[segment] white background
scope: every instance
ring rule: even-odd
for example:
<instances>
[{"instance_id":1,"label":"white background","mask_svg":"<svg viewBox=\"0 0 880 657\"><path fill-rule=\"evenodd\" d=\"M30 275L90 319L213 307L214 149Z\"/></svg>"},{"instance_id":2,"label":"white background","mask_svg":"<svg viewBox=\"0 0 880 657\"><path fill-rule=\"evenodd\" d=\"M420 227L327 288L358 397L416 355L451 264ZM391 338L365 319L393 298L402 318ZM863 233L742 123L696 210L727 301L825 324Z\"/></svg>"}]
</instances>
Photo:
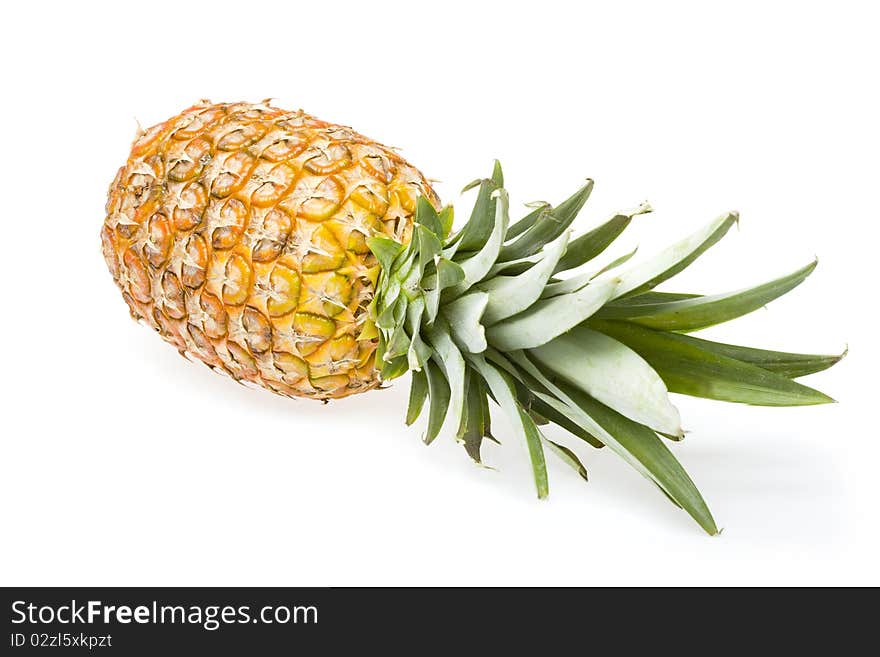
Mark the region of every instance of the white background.
<instances>
[{"instance_id":1,"label":"white background","mask_svg":"<svg viewBox=\"0 0 880 657\"><path fill-rule=\"evenodd\" d=\"M877 18L869 3L556 3L533 3L236 2L10 3L4 10L0 53L3 63L2 137L3 427L0 443L0 583L33 585L692 584L878 584L878 475L876 300L880 165ZM403 152L463 214L471 198L458 199L460 186L489 172L493 157L503 160L514 207L539 198L557 202L590 176L598 182L578 228L648 198L658 211L635 222L614 256L637 244L648 254L730 208L742 211L741 226L668 289L723 292L787 272L820 255L817 273L792 295L708 335L773 348L835 354L849 344L850 356L833 370L808 378L842 403L813 408L763 409L676 397L690 435L673 449L698 483L724 532L711 539L608 450L580 449L592 479L587 485L555 459L550 462L551 497L537 502L522 447L510 439L483 452L496 471L477 469L449 438L424 448L418 430L402 426L408 383L325 406L246 389L184 360L148 330L132 322L99 252L106 188L125 158L138 121L148 127L200 99L257 101L272 96L277 105L348 125Z\"/></svg>"}]
</instances>

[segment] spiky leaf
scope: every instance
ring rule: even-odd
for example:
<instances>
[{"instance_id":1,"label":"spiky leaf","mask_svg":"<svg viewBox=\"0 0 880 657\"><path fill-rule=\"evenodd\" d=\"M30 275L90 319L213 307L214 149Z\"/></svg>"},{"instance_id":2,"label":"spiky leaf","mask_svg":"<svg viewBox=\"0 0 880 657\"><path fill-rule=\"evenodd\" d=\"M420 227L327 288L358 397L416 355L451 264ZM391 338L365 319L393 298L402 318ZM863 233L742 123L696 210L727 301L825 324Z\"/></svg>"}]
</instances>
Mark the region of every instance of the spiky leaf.
<instances>
[{"instance_id":1,"label":"spiky leaf","mask_svg":"<svg viewBox=\"0 0 880 657\"><path fill-rule=\"evenodd\" d=\"M534 480L537 492L539 498L545 498L549 492L548 480L540 433L531 418L517 402L513 386L509 378L494 366L486 362L481 355L470 356L469 361L479 373L488 386L497 402L508 417L511 424L520 434L527 446L532 466Z\"/></svg>"},{"instance_id":2,"label":"spiky leaf","mask_svg":"<svg viewBox=\"0 0 880 657\"><path fill-rule=\"evenodd\" d=\"M662 433L678 437L683 435L678 410L671 404L665 383L642 357L621 342L582 325L529 352L547 370L627 417Z\"/></svg>"},{"instance_id":3,"label":"spiky leaf","mask_svg":"<svg viewBox=\"0 0 880 657\"><path fill-rule=\"evenodd\" d=\"M502 351L533 348L546 343L578 325L588 318L613 297L617 288L617 280L595 282L573 293L539 301L525 311L487 329L487 338L490 344Z\"/></svg>"},{"instance_id":4,"label":"spiky leaf","mask_svg":"<svg viewBox=\"0 0 880 657\"><path fill-rule=\"evenodd\" d=\"M429 403L429 414L428 425L423 439L426 444L430 444L436 438L440 431L447 413L450 399L450 390L449 385L439 365L430 361L425 364L424 370L427 376Z\"/></svg>"},{"instance_id":5,"label":"spiky leaf","mask_svg":"<svg viewBox=\"0 0 880 657\"><path fill-rule=\"evenodd\" d=\"M568 234L566 233L547 246L543 253L542 258L535 266L516 276L491 278L478 287L483 290L490 293L483 321L487 327L527 309L540 298L559 259L565 251L568 241Z\"/></svg>"},{"instance_id":6,"label":"spiky leaf","mask_svg":"<svg viewBox=\"0 0 880 657\"><path fill-rule=\"evenodd\" d=\"M829 368L843 359L846 355L846 351L837 355L820 355L773 351L748 347L715 342L690 336L678 336L681 341L691 344L704 350L758 366L787 378L797 378L822 371Z\"/></svg>"},{"instance_id":7,"label":"spiky leaf","mask_svg":"<svg viewBox=\"0 0 880 657\"><path fill-rule=\"evenodd\" d=\"M718 532L708 507L691 479L663 442L648 428L633 421L606 407L579 390L563 382L554 383L523 355L515 356L515 362L551 392L535 392L536 396L561 412L569 415L643 475L657 485L678 505L683 508L712 536Z\"/></svg>"},{"instance_id":8,"label":"spiky leaf","mask_svg":"<svg viewBox=\"0 0 880 657\"><path fill-rule=\"evenodd\" d=\"M584 186L568 199L551 210L540 214L534 224L512 243L504 245L498 259L502 261L516 260L536 253L563 233L572 223L592 192L593 186L593 180L588 180Z\"/></svg>"},{"instance_id":9,"label":"spiky leaf","mask_svg":"<svg viewBox=\"0 0 880 657\"><path fill-rule=\"evenodd\" d=\"M578 457L572 450L565 446L548 439L544 439L546 443L551 449L561 460L574 469L577 474L585 481L589 481L587 470Z\"/></svg>"},{"instance_id":10,"label":"spiky leaf","mask_svg":"<svg viewBox=\"0 0 880 657\"><path fill-rule=\"evenodd\" d=\"M626 228L635 216L652 212L651 206L646 203L629 212L616 214L599 226L572 241L567 252L557 265L556 272L574 269L595 258L608 248Z\"/></svg>"},{"instance_id":11,"label":"spiky leaf","mask_svg":"<svg viewBox=\"0 0 880 657\"><path fill-rule=\"evenodd\" d=\"M833 402L827 395L755 365L704 349L684 336L656 331L628 323L603 320L596 320L590 324L595 329L613 337L639 353L663 379L670 391L694 396L755 405L772 406L812 405Z\"/></svg>"},{"instance_id":12,"label":"spiky leaf","mask_svg":"<svg viewBox=\"0 0 880 657\"><path fill-rule=\"evenodd\" d=\"M409 400L406 418L407 427L411 425L417 420L420 415L428 393L428 388L427 377L424 370L414 370L412 374Z\"/></svg>"},{"instance_id":13,"label":"spiky leaf","mask_svg":"<svg viewBox=\"0 0 880 657\"><path fill-rule=\"evenodd\" d=\"M621 281L615 296L635 295L651 289L685 269L710 247L719 241L739 218L737 213L733 212L723 215L688 237L674 244L650 259L619 275Z\"/></svg>"},{"instance_id":14,"label":"spiky leaf","mask_svg":"<svg viewBox=\"0 0 880 657\"><path fill-rule=\"evenodd\" d=\"M604 308L595 315L598 317L612 319L624 318L632 322L651 328L669 331L693 331L728 321L754 311L788 292L805 280L818 264L814 262L788 275L758 286L725 294L698 297L689 299L660 302L635 303Z\"/></svg>"},{"instance_id":15,"label":"spiky leaf","mask_svg":"<svg viewBox=\"0 0 880 657\"><path fill-rule=\"evenodd\" d=\"M491 233L476 254L458 261L464 273L464 277L462 281L448 290L446 296L449 300L453 300L465 292L476 283L480 282L489 272L497 259L508 221L508 200L507 193L501 189L495 204L496 211Z\"/></svg>"},{"instance_id":16,"label":"spiky leaf","mask_svg":"<svg viewBox=\"0 0 880 657\"><path fill-rule=\"evenodd\" d=\"M444 306L442 312L448 323L454 340L461 348L473 353L480 353L486 349L487 345L484 326L481 322L489 300L489 295L482 291L473 291Z\"/></svg>"}]
</instances>

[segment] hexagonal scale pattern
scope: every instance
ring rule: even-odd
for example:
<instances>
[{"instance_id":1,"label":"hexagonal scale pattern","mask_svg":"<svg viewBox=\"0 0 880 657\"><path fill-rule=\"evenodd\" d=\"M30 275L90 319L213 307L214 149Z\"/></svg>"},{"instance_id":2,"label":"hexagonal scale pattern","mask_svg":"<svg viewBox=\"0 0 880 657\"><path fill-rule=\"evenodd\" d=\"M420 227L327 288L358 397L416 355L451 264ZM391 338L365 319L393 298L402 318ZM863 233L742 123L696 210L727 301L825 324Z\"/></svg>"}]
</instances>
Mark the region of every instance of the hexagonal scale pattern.
<instances>
[{"instance_id":1,"label":"hexagonal scale pattern","mask_svg":"<svg viewBox=\"0 0 880 657\"><path fill-rule=\"evenodd\" d=\"M325 399L369 390L379 382L374 366L375 340L358 340L372 296L376 262L365 241L380 233L404 243L410 240L416 199L423 194L437 206L438 198L423 175L391 150L344 127L322 122L300 111L290 112L263 103L199 104L139 134L128 159L111 185L101 237L105 260L134 317L147 323L181 352L235 378L260 385L280 394Z\"/></svg>"}]
</instances>

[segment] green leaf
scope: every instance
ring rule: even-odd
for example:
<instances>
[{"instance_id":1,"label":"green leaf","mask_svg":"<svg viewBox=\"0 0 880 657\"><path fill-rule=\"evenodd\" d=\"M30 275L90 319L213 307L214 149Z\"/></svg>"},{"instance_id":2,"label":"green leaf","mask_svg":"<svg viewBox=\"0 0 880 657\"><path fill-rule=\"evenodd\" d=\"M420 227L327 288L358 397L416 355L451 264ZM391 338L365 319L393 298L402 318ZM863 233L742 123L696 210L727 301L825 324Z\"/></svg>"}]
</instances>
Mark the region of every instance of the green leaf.
<instances>
[{"instance_id":1,"label":"green leaf","mask_svg":"<svg viewBox=\"0 0 880 657\"><path fill-rule=\"evenodd\" d=\"M419 225L416 229L416 234L413 239L418 238L419 242L419 271L424 272L437 255L442 251L442 245L440 237L429 229L424 226ZM418 279L417 284L422 282Z\"/></svg>"},{"instance_id":2,"label":"green leaf","mask_svg":"<svg viewBox=\"0 0 880 657\"><path fill-rule=\"evenodd\" d=\"M480 291L474 291L468 293L456 300L443 306L441 313L447 320L450 327L453 340L461 349L473 353L480 353L485 350L487 346L484 326L480 323L490 297L487 293Z\"/></svg>"},{"instance_id":3,"label":"green leaf","mask_svg":"<svg viewBox=\"0 0 880 657\"><path fill-rule=\"evenodd\" d=\"M423 272L421 263L417 262L411 269L405 279L401 281L401 291L409 302L421 297L423 293L420 287ZM424 227L419 227L413 239L419 239L418 231L423 231Z\"/></svg>"},{"instance_id":4,"label":"green leaf","mask_svg":"<svg viewBox=\"0 0 880 657\"><path fill-rule=\"evenodd\" d=\"M606 303L615 294L617 282L613 280L605 280L592 283L574 293L536 302L530 308L487 329L487 340L494 347L504 352L519 349L534 348L546 343L579 324L589 317Z\"/></svg>"},{"instance_id":5,"label":"green leaf","mask_svg":"<svg viewBox=\"0 0 880 657\"><path fill-rule=\"evenodd\" d=\"M635 216L652 212L652 208L646 202L630 212L616 214L602 224L572 241L565 255L558 264L555 273L576 268L601 254L626 228Z\"/></svg>"},{"instance_id":6,"label":"green leaf","mask_svg":"<svg viewBox=\"0 0 880 657\"><path fill-rule=\"evenodd\" d=\"M468 360L480 374L489 387L496 401L508 417L511 425L520 435L527 445L532 466L534 480L539 498L545 498L549 492L548 480L540 433L532 420L517 402L513 385L507 376L485 360L481 355L471 355Z\"/></svg>"},{"instance_id":7,"label":"green leaf","mask_svg":"<svg viewBox=\"0 0 880 657\"><path fill-rule=\"evenodd\" d=\"M434 349L433 359L443 369L449 392L449 397L447 401L446 420L452 428L452 432L457 432L462 418L465 396L464 392L465 376L465 362L463 356L453 342L449 333L449 328L444 321L439 320L426 329L427 335Z\"/></svg>"},{"instance_id":8,"label":"green leaf","mask_svg":"<svg viewBox=\"0 0 880 657\"><path fill-rule=\"evenodd\" d=\"M491 178L492 181L497 188L504 188L504 179L501 165L499 160L494 160L493 172Z\"/></svg>"},{"instance_id":9,"label":"green leaf","mask_svg":"<svg viewBox=\"0 0 880 657\"><path fill-rule=\"evenodd\" d=\"M539 499L545 499L549 493L549 486L545 456L543 451L542 440L543 436L532 417L523 409L517 405L520 419L525 433L527 446L533 471L533 475Z\"/></svg>"},{"instance_id":10,"label":"green leaf","mask_svg":"<svg viewBox=\"0 0 880 657\"><path fill-rule=\"evenodd\" d=\"M739 218L737 213L733 212L719 217L703 228L644 262L619 275L621 281L616 296L635 295L651 289L685 269L710 247L719 241Z\"/></svg>"},{"instance_id":11,"label":"green leaf","mask_svg":"<svg viewBox=\"0 0 880 657\"><path fill-rule=\"evenodd\" d=\"M380 291L381 293L379 303L377 307L378 315L376 322L380 328L393 328L393 324L389 326L384 323L389 321L393 322L393 310L401 291L401 283L394 275L385 277L385 285Z\"/></svg>"},{"instance_id":12,"label":"green leaf","mask_svg":"<svg viewBox=\"0 0 880 657\"><path fill-rule=\"evenodd\" d=\"M635 249L629 253L616 259L597 272L588 272L563 280L551 283L546 286L541 295L542 299L549 298L563 294L567 294L581 289L590 282L599 276L624 263L630 259L638 250Z\"/></svg>"},{"instance_id":13,"label":"green leaf","mask_svg":"<svg viewBox=\"0 0 880 657\"><path fill-rule=\"evenodd\" d=\"M383 363L381 371L381 378L385 381L389 381L402 375L408 371L408 363L406 355L397 357Z\"/></svg>"},{"instance_id":14,"label":"green leaf","mask_svg":"<svg viewBox=\"0 0 880 657\"><path fill-rule=\"evenodd\" d=\"M438 216L437 211L426 197L420 195L417 200L415 216L415 222L423 226L432 232L435 236L442 236L443 232L443 228Z\"/></svg>"},{"instance_id":15,"label":"green leaf","mask_svg":"<svg viewBox=\"0 0 880 657\"><path fill-rule=\"evenodd\" d=\"M484 179L477 178L473 180L467 184L461 189L460 194L464 194L472 189L476 188L482 183Z\"/></svg>"},{"instance_id":16,"label":"green leaf","mask_svg":"<svg viewBox=\"0 0 880 657\"><path fill-rule=\"evenodd\" d=\"M553 441L545 438L545 442L551 447L551 450L559 456L561 460L574 469L577 474L585 481L589 481L587 470L578 457L572 450L567 447Z\"/></svg>"},{"instance_id":17,"label":"green leaf","mask_svg":"<svg viewBox=\"0 0 880 657\"><path fill-rule=\"evenodd\" d=\"M627 262L638 252L638 246L631 251L615 259L593 274L591 278L595 278L610 271Z\"/></svg>"},{"instance_id":18,"label":"green leaf","mask_svg":"<svg viewBox=\"0 0 880 657\"><path fill-rule=\"evenodd\" d=\"M465 381L465 402L464 411L457 437L463 444L468 455L477 463L481 464L481 447L483 438L485 434L485 424L483 414L485 392L482 388L476 375L472 373L472 368L467 367Z\"/></svg>"},{"instance_id":19,"label":"green leaf","mask_svg":"<svg viewBox=\"0 0 880 657\"><path fill-rule=\"evenodd\" d=\"M408 309L409 301L405 296L397 300L393 312L393 320L395 328L402 325Z\"/></svg>"},{"instance_id":20,"label":"green leaf","mask_svg":"<svg viewBox=\"0 0 880 657\"><path fill-rule=\"evenodd\" d=\"M562 222L567 226L571 224L585 204L591 194L594 185L594 181L588 178L583 186L566 200L554 207L552 211L558 221Z\"/></svg>"},{"instance_id":21,"label":"green leaf","mask_svg":"<svg viewBox=\"0 0 880 657\"><path fill-rule=\"evenodd\" d=\"M423 368L425 364L432 354L431 348L426 345L418 333L412 336L410 345L407 352L407 366L409 370L417 370Z\"/></svg>"},{"instance_id":22,"label":"green leaf","mask_svg":"<svg viewBox=\"0 0 880 657\"><path fill-rule=\"evenodd\" d=\"M389 238L378 236L368 238L367 244L379 262L384 272L391 272L393 261L404 249L403 245Z\"/></svg>"},{"instance_id":23,"label":"green leaf","mask_svg":"<svg viewBox=\"0 0 880 657\"><path fill-rule=\"evenodd\" d=\"M411 426L418 418L421 413L428 391L427 377L424 371L418 370L412 372L411 379L410 393L406 419L406 425Z\"/></svg>"},{"instance_id":24,"label":"green leaf","mask_svg":"<svg viewBox=\"0 0 880 657\"><path fill-rule=\"evenodd\" d=\"M562 382L554 383L526 357L521 353L512 356L516 363L521 366L543 386L549 390L549 394L536 391L535 396L576 419L578 424L595 436L644 476L654 483L677 505L685 509L708 534L713 535L717 533L717 528L704 500L688 475L669 450L653 431L621 415L573 387Z\"/></svg>"},{"instance_id":25,"label":"green leaf","mask_svg":"<svg viewBox=\"0 0 880 657\"><path fill-rule=\"evenodd\" d=\"M537 371L533 363L524 357L523 352L515 352L510 356L521 367L518 376L523 382L524 389L527 393L529 405L540 410L545 416L551 419L554 423L597 448L601 448L605 445L592 433L585 427L585 423L592 426L589 421L584 419L583 413L574 403L570 401L564 393Z\"/></svg>"},{"instance_id":26,"label":"green leaf","mask_svg":"<svg viewBox=\"0 0 880 657\"><path fill-rule=\"evenodd\" d=\"M703 295L697 294L675 293L655 291L646 291L636 295L619 298L612 301L607 305L616 307L626 305L635 305L651 303L658 303L698 298Z\"/></svg>"},{"instance_id":27,"label":"green leaf","mask_svg":"<svg viewBox=\"0 0 880 657\"><path fill-rule=\"evenodd\" d=\"M496 213L495 202L491 195L498 187L490 180L486 179L481 181L477 198L468 221L463 228L452 246L448 249L450 253L445 253L446 257L450 257L457 252L478 251L483 247L493 230L493 219Z\"/></svg>"},{"instance_id":28,"label":"green leaf","mask_svg":"<svg viewBox=\"0 0 880 657\"><path fill-rule=\"evenodd\" d=\"M565 294L576 292L590 283L596 276L591 272L587 272L562 280L555 280L544 287L540 297L542 299L547 299Z\"/></svg>"},{"instance_id":29,"label":"green leaf","mask_svg":"<svg viewBox=\"0 0 880 657\"><path fill-rule=\"evenodd\" d=\"M464 399L465 401L462 415L459 426L456 433L456 438L461 442L463 436L466 430L470 409L469 409L471 394L473 391L473 376L472 368L466 364L464 382Z\"/></svg>"},{"instance_id":30,"label":"green leaf","mask_svg":"<svg viewBox=\"0 0 880 657\"><path fill-rule=\"evenodd\" d=\"M590 321L591 327L622 342L641 355L662 378L671 392L725 401L767 406L788 406L809 405L833 402L827 395L755 365L704 349L691 338L671 333L661 332L624 322L604 320Z\"/></svg>"},{"instance_id":31,"label":"green leaf","mask_svg":"<svg viewBox=\"0 0 880 657\"><path fill-rule=\"evenodd\" d=\"M529 405L549 420L570 433L588 443L595 448L600 449L605 446L598 439L587 431L568 415L551 406L539 398L534 397L529 400Z\"/></svg>"},{"instance_id":32,"label":"green leaf","mask_svg":"<svg viewBox=\"0 0 880 657\"><path fill-rule=\"evenodd\" d=\"M420 334L421 319L424 313L425 302L423 297L417 297L409 306L407 310L406 329L410 338L410 343L407 353L408 366L410 370L416 370L421 369L426 361L430 358L432 351L422 340Z\"/></svg>"},{"instance_id":33,"label":"green leaf","mask_svg":"<svg viewBox=\"0 0 880 657\"><path fill-rule=\"evenodd\" d=\"M426 310L426 319L429 324L435 321L439 308L440 296L443 290L456 285L464 279L465 274L460 265L441 256L437 262L437 273L424 281Z\"/></svg>"},{"instance_id":34,"label":"green leaf","mask_svg":"<svg viewBox=\"0 0 880 657\"><path fill-rule=\"evenodd\" d=\"M423 439L426 444L430 444L439 433L447 413L450 400L450 389L445 377L439 365L430 361L425 363L424 370L427 376L429 405L429 416L427 428Z\"/></svg>"},{"instance_id":35,"label":"green leaf","mask_svg":"<svg viewBox=\"0 0 880 657\"><path fill-rule=\"evenodd\" d=\"M708 506L688 474L662 440L650 429L629 419L565 384L560 385L587 415L593 418L604 432L599 438L614 448L608 437L613 436L620 449L619 453L638 470L651 479L675 502L679 505L710 535L718 534L718 530Z\"/></svg>"},{"instance_id":36,"label":"green leaf","mask_svg":"<svg viewBox=\"0 0 880 657\"><path fill-rule=\"evenodd\" d=\"M507 262L496 262L492 267L486 277L487 279L498 275L502 273L506 275L517 275L527 270L543 259L542 253L537 253L523 258Z\"/></svg>"},{"instance_id":37,"label":"green leaf","mask_svg":"<svg viewBox=\"0 0 880 657\"><path fill-rule=\"evenodd\" d=\"M533 226L540 217L543 212L549 211L552 207L549 203L543 202L532 204L528 204L535 206L532 211L509 227L505 237L505 241L509 241L518 236Z\"/></svg>"},{"instance_id":38,"label":"green leaf","mask_svg":"<svg viewBox=\"0 0 880 657\"><path fill-rule=\"evenodd\" d=\"M828 369L845 357L846 351L838 355L815 355L773 351L742 346L714 342L689 336L679 336L682 340L710 352L752 364L788 378L796 378Z\"/></svg>"},{"instance_id":39,"label":"green leaf","mask_svg":"<svg viewBox=\"0 0 880 657\"><path fill-rule=\"evenodd\" d=\"M497 192L498 196L497 200L493 199L496 209L496 214L491 234L477 253L465 259L458 261L464 273L464 280L448 290L447 296L452 299L464 293L473 285L481 281L491 269L497 258L503 237L508 221L508 196L506 191L502 189Z\"/></svg>"},{"instance_id":40,"label":"green leaf","mask_svg":"<svg viewBox=\"0 0 880 657\"><path fill-rule=\"evenodd\" d=\"M565 404L550 396L553 403L548 403L546 393L551 392L539 380L529 373L533 371L538 372L534 365L524 356L524 352L518 351L509 353L510 360L495 350L490 348L486 353L486 357L503 368L516 380L517 398L524 407L531 411L535 410L549 420L598 449L605 445L580 425L577 416L571 413ZM535 395L539 392L545 392L544 400ZM511 361L515 361L519 367L515 367Z\"/></svg>"},{"instance_id":41,"label":"green leaf","mask_svg":"<svg viewBox=\"0 0 880 657\"><path fill-rule=\"evenodd\" d=\"M416 261L418 254L418 240L413 239L395 259L391 267L391 272L394 278L402 281L407 277Z\"/></svg>"},{"instance_id":42,"label":"green leaf","mask_svg":"<svg viewBox=\"0 0 880 657\"><path fill-rule=\"evenodd\" d=\"M480 377L475 377L475 381L480 391L480 400L482 408L483 426L483 435L498 443L498 441L492 436L491 429L491 415L489 406L488 395L485 382Z\"/></svg>"},{"instance_id":43,"label":"green leaf","mask_svg":"<svg viewBox=\"0 0 880 657\"><path fill-rule=\"evenodd\" d=\"M548 212L542 213L533 225L512 243L505 244L501 249L498 260L502 261L515 260L536 253L545 245L559 237L572 223L590 195L593 188L593 181L588 179L587 184L565 201Z\"/></svg>"},{"instance_id":44,"label":"green leaf","mask_svg":"<svg viewBox=\"0 0 880 657\"><path fill-rule=\"evenodd\" d=\"M816 261L788 275L758 286L734 292L683 300L655 303L633 304L604 308L596 314L597 318L625 318L629 321L651 328L670 331L692 331L728 321L754 311L788 292L805 280L808 275L814 270L817 263Z\"/></svg>"},{"instance_id":45,"label":"green leaf","mask_svg":"<svg viewBox=\"0 0 880 657\"><path fill-rule=\"evenodd\" d=\"M437 263L437 288L441 291L458 284L465 279L465 272L459 264L442 256Z\"/></svg>"},{"instance_id":46,"label":"green leaf","mask_svg":"<svg viewBox=\"0 0 880 657\"><path fill-rule=\"evenodd\" d=\"M386 352L384 357L386 361L390 361L398 357L406 354L410 344L410 340L403 326L398 324L391 334L386 346Z\"/></svg>"},{"instance_id":47,"label":"green leaf","mask_svg":"<svg viewBox=\"0 0 880 657\"><path fill-rule=\"evenodd\" d=\"M568 234L564 233L544 249L541 260L533 267L517 276L491 278L479 285L480 289L489 292L488 304L483 319L484 325L489 326L525 310L539 299L558 260L564 252L568 241Z\"/></svg>"},{"instance_id":48,"label":"green leaf","mask_svg":"<svg viewBox=\"0 0 880 657\"><path fill-rule=\"evenodd\" d=\"M666 386L660 377L640 355L617 340L583 326L579 326L529 353L542 367L628 418L662 433L677 437L683 436L678 410L671 404Z\"/></svg>"},{"instance_id":49,"label":"green leaf","mask_svg":"<svg viewBox=\"0 0 880 657\"><path fill-rule=\"evenodd\" d=\"M438 216L442 229L441 239L446 239L451 232L454 221L454 211L453 206L448 205L443 207Z\"/></svg>"},{"instance_id":50,"label":"green leaf","mask_svg":"<svg viewBox=\"0 0 880 657\"><path fill-rule=\"evenodd\" d=\"M523 406L526 411L533 420L538 427L546 426L550 424L550 420L544 417L533 408Z\"/></svg>"},{"instance_id":51,"label":"green leaf","mask_svg":"<svg viewBox=\"0 0 880 657\"><path fill-rule=\"evenodd\" d=\"M525 361L530 368L534 368L530 361L526 360L521 350L508 354L510 360L498 351L490 348L486 353L486 358L506 371L515 381L517 398L521 405L531 413L536 411L549 420L597 448L605 447L602 443L578 424L571 414L566 412L564 407L552 406L535 396L534 392L544 390L542 384L529 374L523 371L522 367L515 367L511 361L515 361L520 365Z\"/></svg>"},{"instance_id":52,"label":"green leaf","mask_svg":"<svg viewBox=\"0 0 880 657\"><path fill-rule=\"evenodd\" d=\"M414 336L419 334L421 322L425 307L424 297L418 296L407 306L406 329L409 335Z\"/></svg>"},{"instance_id":53,"label":"green leaf","mask_svg":"<svg viewBox=\"0 0 880 657\"><path fill-rule=\"evenodd\" d=\"M429 324L433 323L438 315L440 302L440 289L436 286L436 282L435 280L434 287L427 289L424 294L425 304L425 321Z\"/></svg>"}]
</instances>

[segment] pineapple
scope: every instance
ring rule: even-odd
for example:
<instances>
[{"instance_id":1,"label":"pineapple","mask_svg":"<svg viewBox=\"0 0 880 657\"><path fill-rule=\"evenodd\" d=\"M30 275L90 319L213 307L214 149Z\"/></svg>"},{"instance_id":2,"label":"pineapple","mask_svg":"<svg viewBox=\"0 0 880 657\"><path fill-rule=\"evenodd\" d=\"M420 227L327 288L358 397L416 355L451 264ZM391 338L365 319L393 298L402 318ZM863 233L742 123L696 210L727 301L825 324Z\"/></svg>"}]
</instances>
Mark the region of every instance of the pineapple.
<instances>
[{"instance_id":1,"label":"pineapple","mask_svg":"<svg viewBox=\"0 0 880 657\"><path fill-rule=\"evenodd\" d=\"M145 321L172 345L236 379L258 384L280 394L323 399L341 397L375 387L380 382L374 364L376 340L358 338L364 326L378 270L366 241L379 233L402 243L410 240L417 197L424 196L437 204L437 196L423 176L394 152L343 127L316 120L302 112L288 112L262 104L217 104L201 103L139 135L110 189L102 235L104 257L134 317Z\"/></svg>"},{"instance_id":2,"label":"pineapple","mask_svg":"<svg viewBox=\"0 0 880 657\"><path fill-rule=\"evenodd\" d=\"M763 285L724 294L704 295L656 290L722 238L739 217L732 211L635 266L625 266L632 252L599 269L590 266L638 216L652 211L648 204L617 214L576 238L567 230L592 192L592 180L559 205L537 204L521 219L511 224L501 168L466 187L479 189L469 220L454 232L452 207L443 207L425 177L391 150L346 128L262 104L212 104L204 102L140 134L111 187L101 236L106 262L134 318L144 321L180 351L237 380L253 383L283 395L327 400L366 391L411 371L412 377L406 423L413 424L427 406L426 444L445 430L480 464L482 441L492 437L489 398L498 405L527 449L539 498L548 495L545 447L586 479L586 470L575 450L547 437L543 425L555 424L589 445L611 448L712 535L718 528L701 494L663 441L683 438L680 418L668 392L748 404L787 406L828 403L832 398L793 379L832 367L843 355L794 354L708 341L689 334L754 311L799 285L815 269L815 262Z\"/></svg>"}]
</instances>

